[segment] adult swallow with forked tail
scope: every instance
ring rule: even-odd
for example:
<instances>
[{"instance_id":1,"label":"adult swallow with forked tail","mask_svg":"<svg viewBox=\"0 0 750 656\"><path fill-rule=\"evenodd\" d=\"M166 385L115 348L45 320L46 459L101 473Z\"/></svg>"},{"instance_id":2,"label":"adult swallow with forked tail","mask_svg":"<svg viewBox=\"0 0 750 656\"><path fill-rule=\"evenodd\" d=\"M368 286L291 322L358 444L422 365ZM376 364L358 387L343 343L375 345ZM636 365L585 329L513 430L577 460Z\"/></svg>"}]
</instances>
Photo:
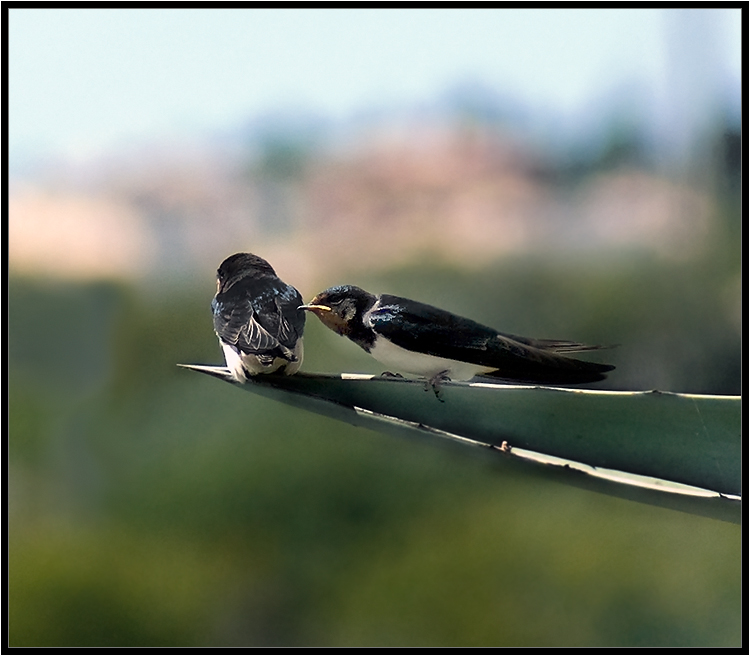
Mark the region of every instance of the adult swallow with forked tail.
<instances>
[{"instance_id":1,"label":"adult swallow with forked tail","mask_svg":"<svg viewBox=\"0 0 750 656\"><path fill-rule=\"evenodd\" d=\"M267 261L251 253L237 253L224 260L217 271L217 292L211 303L214 328L224 353L227 366L237 381L245 382L248 375L265 374L279 371L289 375L296 373L302 363L305 314L300 308L302 297L296 289L281 280Z\"/></svg>"},{"instance_id":2,"label":"adult swallow with forked tail","mask_svg":"<svg viewBox=\"0 0 750 656\"><path fill-rule=\"evenodd\" d=\"M569 341L534 339L503 333L469 319L417 301L386 294L376 296L356 286L346 285L328 289L315 296L310 303L300 307L317 315L328 328L347 337L389 368L427 378L437 392L436 384L446 380L468 380L478 375L494 377L514 382L560 385L595 382L604 379L613 366L574 359L562 354L606 348L601 346L591 346Z\"/></svg>"}]
</instances>

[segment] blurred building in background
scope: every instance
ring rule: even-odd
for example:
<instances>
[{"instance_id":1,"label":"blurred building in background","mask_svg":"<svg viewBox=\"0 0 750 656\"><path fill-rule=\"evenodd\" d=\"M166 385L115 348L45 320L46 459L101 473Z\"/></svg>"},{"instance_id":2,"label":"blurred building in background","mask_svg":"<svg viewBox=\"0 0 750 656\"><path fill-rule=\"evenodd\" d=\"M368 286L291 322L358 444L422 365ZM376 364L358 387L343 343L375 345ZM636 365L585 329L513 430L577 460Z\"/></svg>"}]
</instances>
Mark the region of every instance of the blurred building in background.
<instances>
[{"instance_id":1,"label":"blurred building in background","mask_svg":"<svg viewBox=\"0 0 750 656\"><path fill-rule=\"evenodd\" d=\"M715 210L711 189L630 161L590 163L586 176L572 171L504 128L483 124L465 125L451 121L425 123L417 117L390 129L372 131L356 142L327 152L299 153L300 165L293 176L275 177L240 153L223 153L218 146L191 153L181 149L113 160L86 183L41 180L15 185L11 190L9 260L12 271L92 278L103 276L137 279L168 275L189 280L207 273L230 252L249 249L281 262L305 279L369 269L385 269L425 255L472 267L511 254L554 252L574 254L629 249L684 259L698 254L707 240Z\"/></svg>"}]
</instances>

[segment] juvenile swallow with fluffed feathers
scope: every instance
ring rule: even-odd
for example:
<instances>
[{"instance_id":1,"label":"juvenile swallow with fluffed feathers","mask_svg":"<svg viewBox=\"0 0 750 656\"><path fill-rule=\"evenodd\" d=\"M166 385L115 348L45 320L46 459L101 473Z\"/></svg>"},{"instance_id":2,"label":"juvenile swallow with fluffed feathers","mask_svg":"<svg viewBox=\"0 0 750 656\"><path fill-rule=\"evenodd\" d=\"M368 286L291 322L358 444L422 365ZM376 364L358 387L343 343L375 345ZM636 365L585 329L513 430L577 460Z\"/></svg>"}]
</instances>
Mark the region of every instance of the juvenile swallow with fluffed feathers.
<instances>
[{"instance_id":1,"label":"juvenile swallow with fluffed feathers","mask_svg":"<svg viewBox=\"0 0 750 656\"><path fill-rule=\"evenodd\" d=\"M266 374L278 371L288 375L296 373L301 366L303 355L303 334L306 313L300 308L303 300L298 290L282 281L267 261L251 253L237 253L224 260L217 271L217 291L211 303L214 328L224 353L227 366L237 381L245 382L248 375Z\"/></svg>"},{"instance_id":2,"label":"juvenile swallow with fluffed feathers","mask_svg":"<svg viewBox=\"0 0 750 656\"><path fill-rule=\"evenodd\" d=\"M302 308L317 315L328 328L350 339L390 369L417 375L428 379L437 393L437 384L446 380L464 381L478 375L489 376L515 382L559 385L595 382L603 379L614 366L578 360L562 354L606 348L569 341L534 339L503 333L469 319L417 301L386 294L376 296L356 286L346 285L330 288L320 293Z\"/></svg>"}]
</instances>

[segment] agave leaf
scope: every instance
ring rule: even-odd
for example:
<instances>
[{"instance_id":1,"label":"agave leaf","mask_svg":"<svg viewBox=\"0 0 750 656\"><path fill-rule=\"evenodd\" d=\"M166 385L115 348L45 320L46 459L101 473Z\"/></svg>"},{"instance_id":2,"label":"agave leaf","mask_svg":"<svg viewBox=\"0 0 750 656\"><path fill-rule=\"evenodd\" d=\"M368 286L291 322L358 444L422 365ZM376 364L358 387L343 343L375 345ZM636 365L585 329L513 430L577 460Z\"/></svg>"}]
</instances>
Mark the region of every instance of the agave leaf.
<instances>
[{"instance_id":1,"label":"agave leaf","mask_svg":"<svg viewBox=\"0 0 750 656\"><path fill-rule=\"evenodd\" d=\"M480 382L442 384L440 401L422 381L355 374L299 374L289 377L272 375L251 377L244 385L233 380L225 367L180 365L225 380L252 392L352 424L392 433L446 438L456 443L481 447L504 464L520 467L582 487L622 497L739 523L741 510L741 397L681 394L662 392L617 392L508 385Z\"/></svg>"}]
</instances>

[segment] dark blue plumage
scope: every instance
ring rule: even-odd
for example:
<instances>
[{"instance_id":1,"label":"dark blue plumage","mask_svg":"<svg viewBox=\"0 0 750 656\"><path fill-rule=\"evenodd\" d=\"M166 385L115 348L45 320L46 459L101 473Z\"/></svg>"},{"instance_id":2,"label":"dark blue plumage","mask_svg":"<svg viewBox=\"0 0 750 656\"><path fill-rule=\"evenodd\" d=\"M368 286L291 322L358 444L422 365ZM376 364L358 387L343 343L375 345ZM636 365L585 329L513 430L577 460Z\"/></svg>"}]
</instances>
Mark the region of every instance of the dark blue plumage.
<instances>
[{"instance_id":1,"label":"dark blue plumage","mask_svg":"<svg viewBox=\"0 0 750 656\"><path fill-rule=\"evenodd\" d=\"M395 370L420 375L432 380L446 379L467 380L477 375L485 375L516 382L551 384L571 384L593 382L604 379L613 366L583 361L568 357L561 353L595 350L601 347L560 340L539 340L503 333L474 321L424 303L386 294L375 296L357 287L347 285L329 289L319 294L304 308L314 312L330 329L348 337L377 359Z\"/></svg>"},{"instance_id":2,"label":"dark blue plumage","mask_svg":"<svg viewBox=\"0 0 750 656\"><path fill-rule=\"evenodd\" d=\"M214 328L224 352L227 365L237 380L243 382L248 374L271 373L280 370L287 374L294 374L299 368L303 358L302 338L306 314L299 308L303 299L296 289L280 280L268 262L257 256L247 253L237 253L224 260L217 271L217 292L212 302Z\"/></svg>"}]
</instances>

